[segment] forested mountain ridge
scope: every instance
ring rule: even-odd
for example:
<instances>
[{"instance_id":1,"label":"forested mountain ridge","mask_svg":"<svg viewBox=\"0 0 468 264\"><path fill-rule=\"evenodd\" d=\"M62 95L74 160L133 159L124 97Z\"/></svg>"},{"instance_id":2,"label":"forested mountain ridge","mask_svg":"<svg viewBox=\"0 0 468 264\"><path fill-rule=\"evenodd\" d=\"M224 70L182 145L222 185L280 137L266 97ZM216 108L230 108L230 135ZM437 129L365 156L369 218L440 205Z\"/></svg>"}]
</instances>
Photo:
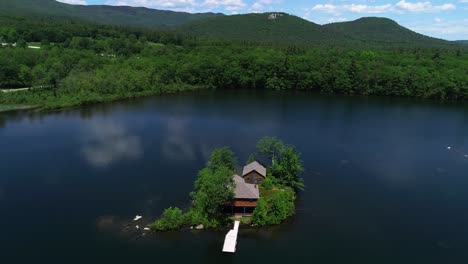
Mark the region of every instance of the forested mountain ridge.
<instances>
[{"instance_id":1,"label":"forested mountain ridge","mask_svg":"<svg viewBox=\"0 0 468 264\"><path fill-rule=\"evenodd\" d=\"M429 45L446 45L451 43L445 40L430 37L413 31L400 25L391 19L379 17L364 17L353 21L332 23L322 26L328 31L364 41L372 41L378 43L390 43L406 45L418 45L422 46Z\"/></svg>"},{"instance_id":2,"label":"forested mountain ridge","mask_svg":"<svg viewBox=\"0 0 468 264\"><path fill-rule=\"evenodd\" d=\"M371 48L401 47L405 48L422 47L450 47L465 46L458 42L448 41L425 36L398 25L395 21L385 18L369 17L358 19L354 21L319 25L296 16L283 13L274 13L231 15L227 16L222 14L208 13L193 14L181 12L158 10L138 7L118 6L103 6L91 5L85 6L64 4L53 0L0 0L0 16L29 17L41 19L47 17L58 19L70 19L89 22L98 24L169 30L179 34L191 35L197 37L235 41L246 41L289 44Z\"/></svg>"},{"instance_id":3,"label":"forested mountain ridge","mask_svg":"<svg viewBox=\"0 0 468 264\"><path fill-rule=\"evenodd\" d=\"M16 16L51 17L60 18L77 19L99 24L132 26L150 28L158 28L177 25L189 21L207 17L224 15L217 13L203 13L195 14L180 12L162 10L158 10L140 7L118 6L94 5L83 6L81 5L71 5L51 0L0 0L0 15Z\"/></svg>"},{"instance_id":4,"label":"forested mountain ridge","mask_svg":"<svg viewBox=\"0 0 468 264\"><path fill-rule=\"evenodd\" d=\"M256 13L252 14L235 15L218 17L212 17L188 22L176 27L178 32L209 38L218 38L236 40L246 40L264 42L299 43L316 43L328 41L341 40L347 37L343 35L338 37L325 30L322 26L295 16L284 13Z\"/></svg>"},{"instance_id":5,"label":"forested mountain ridge","mask_svg":"<svg viewBox=\"0 0 468 264\"><path fill-rule=\"evenodd\" d=\"M214 17L206 18L187 22L176 27L180 32L197 36L212 38L219 38L231 40L244 40L270 42L302 44L315 44L331 46L376 47L382 48L389 47L446 47L460 45L456 43L430 37L417 33L401 26L396 22L388 18L370 17L361 18L353 21L328 24L322 26L295 16L284 13L263 13L259 14L250 14Z\"/></svg>"}]
</instances>

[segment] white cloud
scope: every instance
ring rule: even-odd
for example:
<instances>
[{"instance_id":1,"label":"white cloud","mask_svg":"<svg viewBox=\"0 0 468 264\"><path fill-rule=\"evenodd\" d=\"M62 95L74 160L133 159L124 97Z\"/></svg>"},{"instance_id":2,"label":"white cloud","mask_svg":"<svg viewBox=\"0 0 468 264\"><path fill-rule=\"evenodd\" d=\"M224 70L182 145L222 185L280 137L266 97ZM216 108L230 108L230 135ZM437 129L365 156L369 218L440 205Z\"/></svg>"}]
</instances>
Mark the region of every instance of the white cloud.
<instances>
[{"instance_id":1,"label":"white cloud","mask_svg":"<svg viewBox=\"0 0 468 264\"><path fill-rule=\"evenodd\" d=\"M250 12L259 13L263 12L264 11L264 7L261 3L257 2L255 2L251 7L249 10Z\"/></svg>"},{"instance_id":2,"label":"white cloud","mask_svg":"<svg viewBox=\"0 0 468 264\"><path fill-rule=\"evenodd\" d=\"M452 10L456 8L455 4L448 3L440 5L432 5L432 3L427 1L428 2L418 2L412 3L404 1L406 0L401 0L395 5L397 8L411 12L434 12Z\"/></svg>"},{"instance_id":3,"label":"white cloud","mask_svg":"<svg viewBox=\"0 0 468 264\"><path fill-rule=\"evenodd\" d=\"M236 12L243 9L247 6L247 4L241 0L205 0L201 5L211 10L212 9L219 7L223 7L227 10L232 12Z\"/></svg>"},{"instance_id":4,"label":"white cloud","mask_svg":"<svg viewBox=\"0 0 468 264\"><path fill-rule=\"evenodd\" d=\"M366 13L383 13L392 11L393 7L389 4L383 5L366 5L360 4L342 5L322 4L318 4L308 10L313 11L320 11L328 13L334 13L338 14L343 12Z\"/></svg>"},{"instance_id":5,"label":"white cloud","mask_svg":"<svg viewBox=\"0 0 468 264\"><path fill-rule=\"evenodd\" d=\"M383 13L388 12L392 10L392 6L390 4L382 5L370 6L372 5L359 5L353 4L348 7L351 12L360 13Z\"/></svg>"},{"instance_id":6,"label":"white cloud","mask_svg":"<svg viewBox=\"0 0 468 264\"><path fill-rule=\"evenodd\" d=\"M456 5L449 3L438 5L434 5L430 2L414 2L416 3L407 2L404 0L400 0L399 2L393 5L392 4L378 5L354 4L335 5L333 4L318 4L310 8L306 9L306 12L316 11L339 15L345 12L375 14L379 13L400 12L435 12L446 11L456 9ZM464 1L468 1L468 0L461 0Z\"/></svg>"},{"instance_id":7,"label":"white cloud","mask_svg":"<svg viewBox=\"0 0 468 264\"><path fill-rule=\"evenodd\" d=\"M152 8L156 8L171 9L177 11L189 11L194 9L192 8L198 5L197 0L109 0L105 3L109 5L120 6L139 6Z\"/></svg>"},{"instance_id":8,"label":"white cloud","mask_svg":"<svg viewBox=\"0 0 468 264\"><path fill-rule=\"evenodd\" d=\"M87 2L84 0L57 0L58 2L67 3L65 4L80 5L87 5Z\"/></svg>"},{"instance_id":9,"label":"white cloud","mask_svg":"<svg viewBox=\"0 0 468 264\"><path fill-rule=\"evenodd\" d=\"M437 17L433 20L438 23L442 22L442 19Z\"/></svg>"},{"instance_id":10,"label":"white cloud","mask_svg":"<svg viewBox=\"0 0 468 264\"><path fill-rule=\"evenodd\" d=\"M450 21L446 20L442 20L436 23L426 23L423 21L418 21L408 24L403 25L413 30L427 35L443 38L451 40L464 39L459 36L468 36L468 19L464 19L462 20L454 20Z\"/></svg>"},{"instance_id":11,"label":"white cloud","mask_svg":"<svg viewBox=\"0 0 468 264\"><path fill-rule=\"evenodd\" d=\"M328 19L327 22L332 23L338 22L342 22L347 21L347 18L343 17L332 17Z\"/></svg>"},{"instance_id":12,"label":"white cloud","mask_svg":"<svg viewBox=\"0 0 468 264\"><path fill-rule=\"evenodd\" d=\"M107 0L106 4L110 5L121 6L141 6L150 8L163 9L168 9L176 11L199 12L204 12L211 11L217 8L222 8L233 13L235 13L246 8L247 4L242 0L175 0Z\"/></svg>"}]
</instances>

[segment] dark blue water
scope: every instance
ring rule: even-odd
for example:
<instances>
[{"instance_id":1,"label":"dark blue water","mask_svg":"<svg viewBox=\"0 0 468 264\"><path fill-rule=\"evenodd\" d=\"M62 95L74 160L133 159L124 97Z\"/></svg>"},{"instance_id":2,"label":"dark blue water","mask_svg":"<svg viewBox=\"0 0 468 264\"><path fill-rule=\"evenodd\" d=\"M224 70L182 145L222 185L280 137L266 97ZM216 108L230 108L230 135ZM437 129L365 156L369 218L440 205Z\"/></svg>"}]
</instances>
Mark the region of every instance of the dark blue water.
<instances>
[{"instance_id":1,"label":"dark blue water","mask_svg":"<svg viewBox=\"0 0 468 264\"><path fill-rule=\"evenodd\" d=\"M468 155L468 108L462 104L445 104L400 99L327 97L310 94L291 94L254 92L202 92L130 101L46 114L9 114L0 116L0 263L245 263L249 261L264 263L391 263L468 263ZM144 215L141 227L157 217L164 208L172 205L186 207L189 203L188 195L198 170L203 167L211 150L215 147L230 145L242 162L246 161L257 140L266 135L273 135L298 146L303 155L307 188L299 197L296 216L291 222L282 226L261 230L241 229L236 255L222 255L221 250L225 231L186 231L161 234L144 234L136 230L133 217L138 214Z\"/></svg>"}]
</instances>

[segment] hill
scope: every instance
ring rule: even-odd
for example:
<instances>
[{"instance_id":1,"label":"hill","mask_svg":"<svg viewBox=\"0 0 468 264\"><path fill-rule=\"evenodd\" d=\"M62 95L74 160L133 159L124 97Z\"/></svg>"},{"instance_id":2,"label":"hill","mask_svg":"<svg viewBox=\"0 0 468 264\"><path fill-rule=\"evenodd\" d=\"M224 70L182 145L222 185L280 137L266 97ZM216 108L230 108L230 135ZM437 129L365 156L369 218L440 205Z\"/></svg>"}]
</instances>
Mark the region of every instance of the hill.
<instances>
[{"instance_id":1,"label":"hill","mask_svg":"<svg viewBox=\"0 0 468 264\"><path fill-rule=\"evenodd\" d=\"M92 5L87 6L66 4L52 0L0 0L0 15L7 16L18 16L57 17L77 19L100 24L133 26L150 28L179 25L188 21L214 16L219 16L223 14L206 13L192 14L183 12L179 12L151 9L138 7L118 6Z\"/></svg>"},{"instance_id":2,"label":"hill","mask_svg":"<svg viewBox=\"0 0 468 264\"><path fill-rule=\"evenodd\" d=\"M327 24L322 27L330 32L347 36L354 39L358 39L362 41L386 44L417 45L425 46L450 45L449 41L434 38L426 36L410 30L400 25L391 19L378 17L365 17L352 21Z\"/></svg>"},{"instance_id":3,"label":"hill","mask_svg":"<svg viewBox=\"0 0 468 264\"><path fill-rule=\"evenodd\" d=\"M284 13L272 13L233 15L227 16L222 14L208 13L193 14L181 12L167 11L136 7L93 5L85 6L64 4L53 0L0 0L0 16L7 17L7 16L36 18L71 19L93 23L109 25L121 25L133 27L172 30L179 33L192 35L206 38L273 43L300 44L312 45L368 48L393 47L467 47L457 42L452 42L429 37L410 30L387 18L367 17L348 22L333 23L322 26L298 17Z\"/></svg>"},{"instance_id":4,"label":"hill","mask_svg":"<svg viewBox=\"0 0 468 264\"><path fill-rule=\"evenodd\" d=\"M242 40L246 40L266 42L310 43L315 42L333 41L336 38L321 26L298 17L282 13L264 13L262 14L250 14L213 17L187 22L177 27L177 31L203 37Z\"/></svg>"},{"instance_id":5,"label":"hill","mask_svg":"<svg viewBox=\"0 0 468 264\"><path fill-rule=\"evenodd\" d=\"M215 17L206 18L188 22L176 27L178 31L202 37L269 42L277 42L303 44L320 44L344 46L369 47L402 46L408 47L419 46L427 47L442 46L452 46L457 44L451 42L422 35L399 25L394 21L386 18L368 17L358 19L354 21L328 24L322 26L295 16L282 13L264 13L262 14L251 14Z\"/></svg>"}]
</instances>

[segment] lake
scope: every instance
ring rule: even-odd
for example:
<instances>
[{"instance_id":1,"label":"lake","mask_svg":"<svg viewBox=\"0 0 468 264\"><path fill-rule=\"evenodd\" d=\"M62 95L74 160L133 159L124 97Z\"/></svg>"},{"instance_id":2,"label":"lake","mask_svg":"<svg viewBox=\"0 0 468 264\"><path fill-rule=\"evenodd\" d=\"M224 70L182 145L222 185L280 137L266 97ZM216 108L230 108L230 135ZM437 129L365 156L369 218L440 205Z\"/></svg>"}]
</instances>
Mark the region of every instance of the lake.
<instances>
[{"instance_id":1,"label":"lake","mask_svg":"<svg viewBox=\"0 0 468 264\"><path fill-rule=\"evenodd\" d=\"M0 254L2 263L243 263L250 261L262 263L405 263L467 263L468 254L468 107L461 103L446 104L406 99L325 96L305 93L245 92L218 91L171 95L120 102L64 111L40 114L14 113L0 115ZM299 195L296 216L287 224L260 230L241 227L236 255L221 254L225 231L186 231L143 235L134 225L143 226L153 220L168 206L186 207L190 204L189 195L198 170L202 168L213 148L228 145L235 151L243 166L259 138L267 135L280 137L285 142L296 145L303 154L306 190ZM132 222L136 214L144 216L140 223Z\"/></svg>"}]
</instances>

